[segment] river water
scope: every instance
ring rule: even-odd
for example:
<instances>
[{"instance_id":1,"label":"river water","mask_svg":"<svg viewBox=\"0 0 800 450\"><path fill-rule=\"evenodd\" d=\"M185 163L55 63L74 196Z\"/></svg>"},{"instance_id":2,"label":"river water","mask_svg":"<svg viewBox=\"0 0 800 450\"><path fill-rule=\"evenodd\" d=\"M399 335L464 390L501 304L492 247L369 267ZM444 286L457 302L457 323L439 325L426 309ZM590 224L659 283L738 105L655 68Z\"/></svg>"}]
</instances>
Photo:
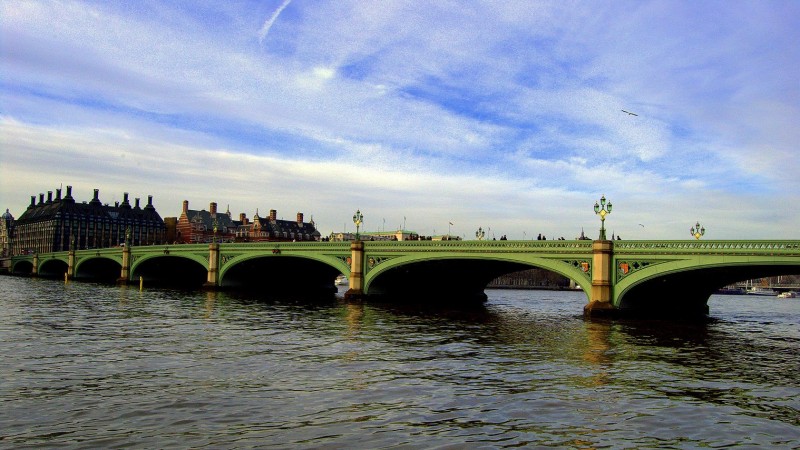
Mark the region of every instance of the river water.
<instances>
[{"instance_id":1,"label":"river water","mask_svg":"<svg viewBox=\"0 0 800 450\"><path fill-rule=\"evenodd\" d=\"M645 321L585 321L581 315L585 297L581 292L489 290L487 304L461 311L453 307L345 303L340 297L315 302L255 298L237 294L145 289L0 276L0 447L7 448L458 448L549 447L584 448L657 448L736 447L791 448L800 446L800 300L718 295L709 300L712 320L701 323Z\"/></svg>"}]
</instances>

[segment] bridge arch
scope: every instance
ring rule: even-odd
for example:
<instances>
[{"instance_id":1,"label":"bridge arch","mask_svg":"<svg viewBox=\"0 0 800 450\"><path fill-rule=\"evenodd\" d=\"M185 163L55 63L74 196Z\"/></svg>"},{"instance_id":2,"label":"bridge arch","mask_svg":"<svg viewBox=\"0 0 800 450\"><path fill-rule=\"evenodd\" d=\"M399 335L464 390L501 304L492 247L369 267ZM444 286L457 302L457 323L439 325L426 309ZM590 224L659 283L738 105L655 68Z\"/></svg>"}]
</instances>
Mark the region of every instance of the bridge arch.
<instances>
[{"instance_id":1,"label":"bridge arch","mask_svg":"<svg viewBox=\"0 0 800 450\"><path fill-rule=\"evenodd\" d=\"M63 258L55 257L41 260L38 269L38 276L45 278L63 278L68 271L69 265L66 257Z\"/></svg>"},{"instance_id":2,"label":"bridge arch","mask_svg":"<svg viewBox=\"0 0 800 450\"><path fill-rule=\"evenodd\" d=\"M590 281L586 273L576 266L559 259L538 257L530 254L479 255L474 254L451 254L447 255L429 255L424 258L412 255L399 256L382 262L367 272L365 279L365 293L371 296L414 297L435 297L440 299L469 300L486 300L484 290L491 281L499 276L526 269L537 268L548 270L575 281L588 296Z\"/></svg>"},{"instance_id":3,"label":"bridge arch","mask_svg":"<svg viewBox=\"0 0 800 450\"><path fill-rule=\"evenodd\" d=\"M176 253L170 253L162 254L156 253L144 255L135 259L130 268L130 280L135 282L141 277L144 283L162 286L171 286L193 288L200 287L206 282L208 271L207 266L208 262L207 258L191 253L180 254Z\"/></svg>"},{"instance_id":4,"label":"bridge arch","mask_svg":"<svg viewBox=\"0 0 800 450\"><path fill-rule=\"evenodd\" d=\"M349 267L341 260L323 255L307 254L293 254L285 252L283 253L267 253L245 254L237 256L228 260L224 260L219 275L219 287L224 288L230 288L267 291L271 293L311 295L332 293L336 291L334 280L341 273L349 273Z\"/></svg>"},{"instance_id":5,"label":"bridge arch","mask_svg":"<svg viewBox=\"0 0 800 450\"><path fill-rule=\"evenodd\" d=\"M116 258L107 256L89 256L91 257L82 258L75 263L74 274L74 279L109 282L116 281L120 276L122 265L121 261Z\"/></svg>"},{"instance_id":6,"label":"bridge arch","mask_svg":"<svg viewBox=\"0 0 800 450\"><path fill-rule=\"evenodd\" d=\"M11 273L17 275L31 275L33 272L33 260L12 260Z\"/></svg>"},{"instance_id":7,"label":"bridge arch","mask_svg":"<svg viewBox=\"0 0 800 450\"><path fill-rule=\"evenodd\" d=\"M639 271L621 280L616 284L614 306L623 311L681 315L708 312L707 301L712 294L722 287L745 280L783 275L800 274L800 262L795 258L784 257L758 258L727 258L714 261L704 261L705 257L694 257L655 265L651 268Z\"/></svg>"}]
</instances>

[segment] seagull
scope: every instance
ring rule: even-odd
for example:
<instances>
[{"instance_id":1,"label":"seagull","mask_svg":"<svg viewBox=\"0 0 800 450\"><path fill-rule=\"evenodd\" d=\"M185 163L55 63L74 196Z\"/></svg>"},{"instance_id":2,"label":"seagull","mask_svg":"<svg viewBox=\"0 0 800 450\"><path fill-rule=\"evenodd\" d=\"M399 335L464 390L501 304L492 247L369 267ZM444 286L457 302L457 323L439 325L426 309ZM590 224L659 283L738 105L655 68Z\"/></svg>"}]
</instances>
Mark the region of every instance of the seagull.
<instances>
[{"instance_id":1,"label":"seagull","mask_svg":"<svg viewBox=\"0 0 800 450\"><path fill-rule=\"evenodd\" d=\"M620 110L623 112L628 114L629 115L637 116L639 115L625 110Z\"/></svg>"},{"instance_id":2,"label":"seagull","mask_svg":"<svg viewBox=\"0 0 800 450\"><path fill-rule=\"evenodd\" d=\"M639 226L644 227L646 227L644 225L640 223Z\"/></svg>"}]
</instances>

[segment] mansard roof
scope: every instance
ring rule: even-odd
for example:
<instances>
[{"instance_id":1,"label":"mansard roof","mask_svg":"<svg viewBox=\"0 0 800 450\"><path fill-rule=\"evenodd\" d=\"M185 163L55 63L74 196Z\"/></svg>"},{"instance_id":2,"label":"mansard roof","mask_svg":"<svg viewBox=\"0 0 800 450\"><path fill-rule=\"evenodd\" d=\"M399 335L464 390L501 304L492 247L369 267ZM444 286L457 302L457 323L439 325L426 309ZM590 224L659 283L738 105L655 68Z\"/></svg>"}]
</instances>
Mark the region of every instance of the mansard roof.
<instances>
[{"instance_id":1,"label":"mansard roof","mask_svg":"<svg viewBox=\"0 0 800 450\"><path fill-rule=\"evenodd\" d=\"M60 189L58 189L56 198L52 200L52 195L48 192L48 199L44 200L44 195L40 193L39 202L35 203L34 196L30 205L16 222L22 224L55 219L69 215L88 218L93 217L99 220L106 219L116 220L129 218L135 222L153 222L163 224L163 220L152 205L152 197L148 197L148 205L141 209L137 198L136 207L131 207L126 193L123 203L112 206L104 205L99 201L96 189L94 199L90 202L77 203L71 195L71 187L68 188L66 197L61 197Z\"/></svg>"},{"instance_id":2,"label":"mansard roof","mask_svg":"<svg viewBox=\"0 0 800 450\"><path fill-rule=\"evenodd\" d=\"M196 223L200 223L207 227L207 229L212 229L214 225L214 220L216 217L218 229L227 228L233 228L237 225L227 213L221 213L217 212L213 217L210 211L202 210L193 210L189 209L186 213L187 219L189 222Z\"/></svg>"},{"instance_id":3,"label":"mansard roof","mask_svg":"<svg viewBox=\"0 0 800 450\"><path fill-rule=\"evenodd\" d=\"M318 236L321 234L316 229L313 222L301 222L279 219L271 220L267 217L263 218L256 216L253 220L253 226L255 226L257 221L259 227L263 230L267 230L271 233L275 232L280 233L309 234L307 235Z\"/></svg>"}]
</instances>

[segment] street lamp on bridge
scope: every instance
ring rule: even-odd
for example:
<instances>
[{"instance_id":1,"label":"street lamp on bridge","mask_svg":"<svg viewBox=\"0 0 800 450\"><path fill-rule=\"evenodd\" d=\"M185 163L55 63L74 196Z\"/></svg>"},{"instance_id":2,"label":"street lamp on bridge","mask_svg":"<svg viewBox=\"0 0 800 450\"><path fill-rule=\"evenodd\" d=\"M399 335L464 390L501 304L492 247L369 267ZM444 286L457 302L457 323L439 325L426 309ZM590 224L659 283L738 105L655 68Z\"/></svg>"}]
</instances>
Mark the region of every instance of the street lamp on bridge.
<instances>
[{"instance_id":1,"label":"street lamp on bridge","mask_svg":"<svg viewBox=\"0 0 800 450\"><path fill-rule=\"evenodd\" d=\"M485 233L481 226L479 227L475 234L475 235L478 240L483 240Z\"/></svg>"},{"instance_id":2,"label":"street lamp on bridge","mask_svg":"<svg viewBox=\"0 0 800 450\"><path fill-rule=\"evenodd\" d=\"M355 240L358 241L359 239L359 230L360 226L363 221L363 216L360 212L360 210L357 210L353 217L353 221L356 226L356 231Z\"/></svg>"},{"instance_id":3,"label":"street lamp on bridge","mask_svg":"<svg viewBox=\"0 0 800 450\"><path fill-rule=\"evenodd\" d=\"M217 240L218 222L216 216L213 220L213 243L216 244Z\"/></svg>"},{"instance_id":4,"label":"street lamp on bridge","mask_svg":"<svg viewBox=\"0 0 800 450\"><path fill-rule=\"evenodd\" d=\"M599 204L596 202L594 206L594 210L596 214L600 215L601 221L601 226L599 240L606 240L606 235L604 225L605 216L611 213L612 209L612 205L610 201L607 203L604 195L602 195Z\"/></svg>"},{"instance_id":5,"label":"street lamp on bridge","mask_svg":"<svg viewBox=\"0 0 800 450\"><path fill-rule=\"evenodd\" d=\"M696 238L698 241L705 233L705 228L700 226L699 221L698 221L694 227L690 228L690 234Z\"/></svg>"}]
</instances>

